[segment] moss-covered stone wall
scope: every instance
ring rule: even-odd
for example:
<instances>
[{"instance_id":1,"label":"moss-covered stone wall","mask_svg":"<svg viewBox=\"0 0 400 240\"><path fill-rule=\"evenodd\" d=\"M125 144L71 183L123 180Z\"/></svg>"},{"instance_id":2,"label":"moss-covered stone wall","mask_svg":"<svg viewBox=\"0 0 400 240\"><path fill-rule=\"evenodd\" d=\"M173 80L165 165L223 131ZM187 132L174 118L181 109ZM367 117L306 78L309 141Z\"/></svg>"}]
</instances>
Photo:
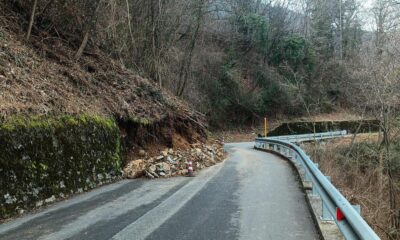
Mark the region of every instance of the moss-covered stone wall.
<instances>
[{"instance_id":1,"label":"moss-covered stone wall","mask_svg":"<svg viewBox=\"0 0 400 240\"><path fill-rule=\"evenodd\" d=\"M64 116L60 117L12 117L0 122L0 219L4 219L19 212L53 201L57 198L62 198L71 194L84 191L111 180L120 174L121 164L120 134L116 123L112 120L91 116L81 116L75 117Z\"/></svg>"}]
</instances>

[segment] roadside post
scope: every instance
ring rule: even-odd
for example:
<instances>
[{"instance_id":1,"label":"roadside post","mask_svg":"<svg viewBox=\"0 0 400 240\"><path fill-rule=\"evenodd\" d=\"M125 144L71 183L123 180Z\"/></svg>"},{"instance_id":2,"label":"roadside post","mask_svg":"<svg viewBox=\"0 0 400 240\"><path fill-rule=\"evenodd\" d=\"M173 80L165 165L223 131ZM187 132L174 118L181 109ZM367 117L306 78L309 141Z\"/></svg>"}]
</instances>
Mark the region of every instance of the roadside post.
<instances>
[{"instance_id":1,"label":"roadside post","mask_svg":"<svg viewBox=\"0 0 400 240\"><path fill-rule=\"evenodd\" d=\"M266 138L268 133L268 122L266 116L264 119L264 138Z\"/></svg>"},{"instance_id":2,"label":"roadside post","mask_svg":"<svg viewBox=\"0 0 400 240\"><path fill-rule=\"evenodd\" d=\"M193 161L189 161L187 164L188 171L188 175L186 176L190 177L194 177L193 169L192 162Z\"/></svg>"}]
</instances>

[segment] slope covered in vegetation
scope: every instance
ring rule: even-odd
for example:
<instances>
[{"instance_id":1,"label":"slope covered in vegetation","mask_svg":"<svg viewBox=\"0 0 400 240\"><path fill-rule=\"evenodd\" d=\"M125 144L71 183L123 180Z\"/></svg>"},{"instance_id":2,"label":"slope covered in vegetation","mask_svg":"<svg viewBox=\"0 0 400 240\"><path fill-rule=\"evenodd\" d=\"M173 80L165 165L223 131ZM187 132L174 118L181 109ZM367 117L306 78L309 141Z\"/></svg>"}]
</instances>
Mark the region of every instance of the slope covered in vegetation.
<instances>
[{"instance_id":1,"label":"slope covered in vegetation","mask_svg":"<svg viewBox=\"0 0 400 240\"><path fill-rule=\"evenodd\" d=\"M180 132L191 128L194 132L198 132L196 141L205 137L201 116L191 109L187 105L170 94L162 90L152 82L123 67L120 63L113 60L98 48L94 48L84 52L83 56L78 60L74 57L76 52L65 38L49 35L44 31L40 31L27 42L24 40L25 30L18 24L20 12L16 12L7 4L3 4L1 9L0 28L0 56L0 78L2 83L0 87L0 114L3 119L17 114L21 115L52 115L67 114L71 115L82 114L97 115L114 119L120 123L120 127L127 127L131 125L146 127L159 124L168 126L180 122ZM185 136L190 137L191 133Z\"/></svg>"},{"instance_id":2,"label":"slope covered in vegetation","mask_svg":"<svg viewBox=\"0 0 400 240\"><path fill-rule=\"evenodd\" d=\"M270 118L291 118L331 112L335 109L343 109L363 118L378 120L382 137L377 150L382 166L377 171L386 177L381 183L387 187L389 197L381 200L390 205L390 239L397 239L400 235L399 189L397 180L399 161L392 159L398 139L400 100L400 52L399 47L400 5L398 0L376 0L369 8L369 16L365 16L361 0L269 0L177 0L173 1L157 0L0 0L0 118L3 123L13 115L44 115L53 117L63 114L71 115L90 114L116 121L121 131L123 150L135 154L144 145L154 145L161 149L205 140L204 117L215 129L226 129L233 126L256 125L266 114ZM190 102L190 107L178 99Z\"/></svg>"},{"instance_id":3,"label":"slope covered in vegetation","mask_svg":"<svg viewBox=\"0 0 400 240\"><path fill-rule=\"evenodd\" d=\"M114 0L64 1L41 0L33 1L16 0L4 1L3 5L13 12L11 21L19 23L20 35L29 35L29 43L40 49L40 53L60 62L70 63L74 67L87 72L84 76L96 75L103 81L118 83L118 76L101 76L104 69L95 63L104 64L104 56L111 57L119 63L105 68L121 73L125 72L116 66L120 64L129 69L133 69L175 95L191 102L193 107L207 116L212 126L219 127L242 124L250 124L266 114L300 115L309 112L329 111L335 106L343 103L344 94L340 85L348 75L344 65L334 59L339 55L337 44L339 33L330 21L336 21L338 9L328 4L308 3L310 18L306 27L305 16L294 10L290 2L280 1L264 2L260 1L226 0L205 1L201 0L178 1ZM347 41L342 50L342 55L347 58L358 49L361 43L359 21L355 18L346 20L345 24L348 34L343 38ZM355 0L349 0L343 11L347 14L356 14ZM70 78L83 88L91 82L80 83L78 74L66 73L66 78ZM78 59L79 67L66 59ZM131 99L124 99L129 104L138 105ZM122 111L116 105L112 102L113 110ZM106 97L114 92L105 92ZM46 48L37 47L45 43Z\"/></svg>"},{"instance_id":4,"label":"slope covered in vegetation","mask_svg":"<svg viewBox=\"0 0 400 240\"><path fill-rule=\"evenodd\" d=\"M23 113L38 114L52 114L67 113L72 114L89 113L112 117L128 119L141 119L145 122L160 120L169 113L184 111L189 109L175 98L161 90L151 82L124 68L98 50L82 57L79 61L75 61L73 56L74 50L64 43L63 39L51 38L50 42L44 42L41 38L31 40L31 43L26 44L21 36L21 29L12 22L16 19L7 19L3 18L0 31L1 56L0 77L2 79L0 108L2 117L6 117L15 114Z\"/></svg>"},{"instance_id":5,"label":"slope covered in vegetation","mask_svg":"<svg viewBox=\"0 0 400 240\"><path fill-rule=\"evenodd\" d=\"M0 1L0 8L0 183L0 220L70 195L88 190L121 177L124 164L135 156L142 149L155 152L165 148L179 147L206 141L205 117L190 108L187 104L158 86L154 82L141 77L133 71L128 69L108 55L100 48L93 46L84 50L78 59L73 43L74 39L67 30L49 33L39 24L34 24L32 34L27 41L25 25L21 17L24 12L22 6L13 1Z\"/></svg>"}]
</instances>

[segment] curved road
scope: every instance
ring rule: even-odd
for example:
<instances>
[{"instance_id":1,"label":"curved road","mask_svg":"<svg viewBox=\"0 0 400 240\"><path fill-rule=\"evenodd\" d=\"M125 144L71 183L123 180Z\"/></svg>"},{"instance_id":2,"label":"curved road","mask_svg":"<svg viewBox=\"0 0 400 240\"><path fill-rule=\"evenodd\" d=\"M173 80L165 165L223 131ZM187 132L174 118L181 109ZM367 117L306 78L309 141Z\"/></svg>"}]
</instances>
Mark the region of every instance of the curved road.
<instances>
[{"instance_id":1,"label":"curved road","mask_svg":"<svg viewBox=\"0 0 400 240\"><path fill-rule=\"evenodd\" d=\"M42 239L93 239L97 240L110 239L127 239L131 240L148 239L160 240L171 239L177 240L214 239L275 239L279 240L302 239L320 239L306 202L304 193L301 189L297 178L289 163L271 154L252 150L253 143L241 143L239 144L227 144L226 148L230 155L228 161L202 171L194 178L177 178L154 180L140 180L124 181L101 188L55 205L43 212L18 219L12 222L0 225L0 239Z\"/></svg>"}]
</instances>

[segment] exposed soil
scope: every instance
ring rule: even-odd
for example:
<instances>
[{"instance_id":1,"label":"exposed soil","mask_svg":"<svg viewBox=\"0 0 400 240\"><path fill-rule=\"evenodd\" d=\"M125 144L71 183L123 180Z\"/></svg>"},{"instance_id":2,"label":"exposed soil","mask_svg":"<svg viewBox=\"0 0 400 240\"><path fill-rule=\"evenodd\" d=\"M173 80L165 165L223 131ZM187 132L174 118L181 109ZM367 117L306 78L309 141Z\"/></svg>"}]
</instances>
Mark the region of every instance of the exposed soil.
<instances>
[{"instance_id":1,"label":"exposed soil","mask_svg":"<svg viewBox=\"0 0 400 240\"><path fill-rule=\"evenodd\" d=\"M191 151L196 144L203 144L207 138L205 119L203 115L192 110L187 104L161 88L154 82L140 76L136 73L123 67L119 62L104 53L93 45L87 48L80 59L76 61L74 57L77 50L68 40L60 36L51 35L38 29L28 42L24 39L25 31L19 24L17 13L7 8L0 3L0 124L7 118L17 115L24 116L38 116L87 115L100 116L115 120L118 124L121 133L125 162L138 158L140 150L145 150L149 156L154 156L159 154L162 149L169 148L185 151Z\"/></svg>"},{"instance_id":2,"label":"exposed soil","mask_svg":"<svg viewBox=\"0 0 400 240\"><path fill-rule=\"evenodd\" d=\"M71 46L68 41L58 36L52 36L45 32L33 35L27 44L24 38L25 32L20 25L16 24L18 20L16 13L5 7L0 9L0 120L13 115L73 115L82 114L97 115L112 118L119 123L127 152L135 152L139 147L146 148L155 147L154 151L158 152L165 147L182 147L198 142L204 142L206 138L204 118L200 113L191 110L187 104L159 87L152 81L141 77L137 74L127 69L95 47L88 47L78 62L73 59L77 49Z\"/></svg>"},{"instance_id":3,"label":"exposed soil","mask_svg":"<svg viewBox=\"0 0 400 240\"><path fill-rule=\"evenodd\" d=\"M76 114L85 113L109 116L124 119L133 119L144 122L151 122L160 120L171 114L194 117L196 120L198 117L187 105L170 94L162 90L153 82L139 76L104 54L98 49L89 48L78 62L73 59L76 49L72 49L65 40L54 36L33 36L28 44L24 39L24 32L16 23L17 17L12 15L12 11L0 10L0 115L4 117L15 114Z\"/></svg>"}]
</instances>

